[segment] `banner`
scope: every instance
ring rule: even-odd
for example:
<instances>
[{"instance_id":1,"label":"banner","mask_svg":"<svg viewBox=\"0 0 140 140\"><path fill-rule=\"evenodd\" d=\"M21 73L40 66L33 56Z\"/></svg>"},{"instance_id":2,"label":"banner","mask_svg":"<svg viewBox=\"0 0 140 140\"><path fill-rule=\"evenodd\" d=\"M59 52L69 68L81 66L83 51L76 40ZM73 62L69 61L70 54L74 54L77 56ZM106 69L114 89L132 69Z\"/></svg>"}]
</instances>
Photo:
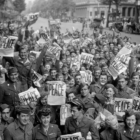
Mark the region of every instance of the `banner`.
<instances>
[{"instance_id":1,"label":"banner","mask_svg":"<svg viewBox=\"0 0 140 140\"><path fill-rule=\"evenodd\" d=\"M118 75L119 75L127 69L129 63L130 57L130 53L131 55L132 50L131 46L126 45L126 46L123 47L119 52L115 58L112 62L109 68L108 72L112 75L114 80L116 79Z\"/></svg>"},{"instance_id":2,"label":"banner","mask_svg":"<svg viewBox=\"0 0 140 140\"><path fill-rule=\"evenodd\" d=\"M13 57L14 57L14 53L15 45L18 39L18 37L14 36L9 36L7 37L1 37L0 40L0 56Z\"/></svg>"},{"instance_id":3,"label":"banner","mask_svg":"<svg viewBox=\"0 0 140 140\"><path fill-rule=\"evenodd\" d=\"M115 98L115 111L117 115L122 116L124 115L126 110L130 108L132 108L132 106L133 100L131 99L119 98Z\"/></svg>"},{"instance_id":4,"label":"banner","mask_svg":"<svg viewBox=\"0 0 140 140\"><path fill-rule=\"evenodd\" d=\"M28 105L30 102L34 102L35 100L35 103L40 96L40 94L36 88L31 88L26 91L18 94L20 101L20 102L26 104L24 105Z\"/></svg>"},{"instance_id":5,"label":"banner","mask_svg":"<svg viewBox=\"0 0 140 140\"><path fill-rule=\"evenodd\" d=\"M54 46L50 46L47 50L47 52L48 52L56 56L57 60L59 60L60 56L60 51L63 49L56 43L54 43Z\"/></svg>"},{"instance_id":6,"label":"banner","mask_svg":"<svg viewBox=\"0 0 140 140\"><path fill-rule=\"evenodd\" d=\"M60 109L60 123L61 125L65 125L65 122L67 118L71 116L71 108L70 104L64 104L66 105L62 105Z\"/></svg>"},{"instance_id":7,"label":"banner","mask_svg":"<svg viewBox=\"0 0 140 140\"><path fill-rule=\"evenodd\" d=\"M140 98L138 97L134 97L133 100L133 109L137 112L139 112L140 110Z\"/></svg>"},{"instance_id":8,"label":"banner","mask_svg":"<svg viewBox=\"0 0 140 140\"><path fill-rule=\"evenodd\" d=\"M70 68L74 68L73 67L78 71L80 70L81 62L81 56L79 56L81 55L77 56L74 58L72 58Z\"/></svg>"},{"instance_id":9,"label":"banner","mask_svg":"<svg viewBox=\"0 0 140 140\"><path fill-rule=\"evenodd\" d=\"M82 138L82 136L81 132L77 132L77 133L65 135L62 135L60 136L61 140L80 140L78 139Z\"/></svg>"},{"instance_id":10,"label":"banner","mask_svg":"<svg viewBox=\"0 0 140 140\"><path fill-rule=\"evenodd\" d=\"M88 70L84 71L80 71L81 76L82 78L82 82L85 83L89 84L90 85L93 79L92 78L92 72Z\"/></svg>"},{"instance_id":11,"label":"banner","mask_svg":"<svg viewBox=\"0 0 140 140\"><path fill-rule=\"evenodd\" d=\"M94 56L91 54L86 53L82 53L81 56L81 64L85 63L88 64L92 65L93 64L93 60Z\"/></svg>"},{"instance_id":12,"label":"banner","mask_svg":"<svg viewBox=\"0 0 140 140\"><path fill-rule=\"evenodd\" d=\"M48 98L48 104L51 105L64 105L66 101L66 84L64 82L60 81L48 81L47 84L47 88L49 93Z\"/></svg>"}]
</instances>

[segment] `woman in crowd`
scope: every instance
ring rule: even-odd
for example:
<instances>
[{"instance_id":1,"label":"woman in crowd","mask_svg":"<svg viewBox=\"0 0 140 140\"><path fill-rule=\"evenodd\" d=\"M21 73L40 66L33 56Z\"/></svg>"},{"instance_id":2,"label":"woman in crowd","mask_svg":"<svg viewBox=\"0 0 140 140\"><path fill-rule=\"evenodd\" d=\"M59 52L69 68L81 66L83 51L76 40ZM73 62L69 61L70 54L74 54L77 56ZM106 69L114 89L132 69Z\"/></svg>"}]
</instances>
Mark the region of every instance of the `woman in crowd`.
<instances>
[{"instance_id":1,"label":"woman in crowd","mask_svg":"<svg viewBox=\"0 0 140 140\"><path fill-rule=\"evenodd\" d=\"M137 125L137 118L135 112L131 109L127 111L126 112L124 117L124 121L125 125L121 128L120 129L119 140L139 140L140 138L140 126Z\"/></svg>"}]
</instances>

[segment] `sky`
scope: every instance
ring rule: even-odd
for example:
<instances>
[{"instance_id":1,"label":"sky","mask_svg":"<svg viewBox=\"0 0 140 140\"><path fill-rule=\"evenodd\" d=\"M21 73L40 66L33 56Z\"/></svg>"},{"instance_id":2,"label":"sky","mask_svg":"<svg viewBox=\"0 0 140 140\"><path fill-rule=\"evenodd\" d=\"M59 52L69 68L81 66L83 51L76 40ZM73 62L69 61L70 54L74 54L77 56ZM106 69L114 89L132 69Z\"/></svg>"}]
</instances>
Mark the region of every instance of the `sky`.
<instances>
[{"instance_id":1,"label":"sky","mask_svg":"<svg viewBox=\"0 0 140 140\"><path fill-rule=\"evenodd\" d=\"M35 1L33 0L25 0L26 4L27 3L30 1Z\"/></svg>"}]
</instances>

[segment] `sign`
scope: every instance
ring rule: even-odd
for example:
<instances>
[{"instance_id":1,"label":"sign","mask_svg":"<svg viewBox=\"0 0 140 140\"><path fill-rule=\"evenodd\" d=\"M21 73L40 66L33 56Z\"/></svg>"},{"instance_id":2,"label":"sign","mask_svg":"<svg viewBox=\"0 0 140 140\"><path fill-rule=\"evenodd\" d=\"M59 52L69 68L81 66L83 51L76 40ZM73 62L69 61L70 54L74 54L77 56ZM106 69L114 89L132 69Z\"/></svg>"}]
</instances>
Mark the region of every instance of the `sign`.
<instances>
[{"instance_id":1,"label":"sign","mask_svg":"<svg viewBox=\"0 0 140 140\"><path fill-rule=\"evenodd\" d=\"M64 104L66 105L62 105L60 109L60 123L61 125L65 125L65 122L67 118L71 116L71 109L70 104Z\"/></svg>"},{"instance_id":2,"label":"sign","mask_svg":"<svg viewBox=\"0 0 140 140\"><path fill-rule=\"evenodd\" d=\"M118 75L119 75L127 69L129 63L130 57L130 53L131 55L132 49L133 49L131 45L127 45L123 47L119 52L115 58L112 62L109 68L108 72L112 75L114 80L116 79Z\"/></svg>"},{"instance_id":3,"label":"sign","mask_svg":"<svg viewBox=\"0 0 140 140\"><path fill-rule=\"evenodd\" d=\"M33 74L32 80L35 86L40 87L41 87L42 77L41 75L34 71L34 76Z\"/></svg>"},{"instance_id":4,"label":"sign","mask_svg":"<svg viewBox=\"0 0 140 140\"><path fill-rule=\"evenodd\" d=\"M92 72L88 70L84 71L80 71L81 76L82 78L82 82L85 83L89 84L90 85L92 81Z\"/></svg>"},{"instance_id":5,"label":"sign","mask_svg":"<svg viewBox=\"0 0 140 140\"><path fill-rule=\"evenodd\" d=\"M66 84L64 82L60 81L48 81L47 84L47 88L49 93L48 98L48 104L51 105L64 105L66 101Z\"/></svg>"},{"instance_id":6,"label":"sign","mask_svg":"<svg viewBox=\"0 0 140 140\"><path fill-rule=\"evenodd\" d=\"M140 98L138 97L134 97L133 100L133 109L137 112L139 112L140 110Z\"/></svg>"},{"instance_id":7,"label":"sign","mask_svg":"<svg viewBox=\"0 0 140 140\"><path fill-rule=\"evenodd\" d=\"M60 51L63 49L56 43L54 43L54 46L50 46L47 50L47 52L48 52L56 56L56 57L59 61L60 55Z\"/></svg>"},{"instance_id":8,"label":"sign","mask_svg":"<svg viewBox=\"0 0 140 140\"><path fill-rule=\"evenodd\" d=\"M26 91L18 94L20 101L20 102L25 104L26 105L30 103L30 102L34 102L35 100L35 103L40 96L40 94L36 88L31 88Z\"/></svg>"},{"instance_id":9,"label":"sign","mask_svg":"<svg viewBox=\"0 0 140 140\"><path fill-rule=\"evenodd\" d=\"M115 110L116 114L120 115L118 116L122 116L126 113L124 112L130 108L132 108L132 106L133 100L131 99L119 98L115 98Z\"/></svg>"},{"instance_id":10,"label":"sign","mask_svg":"<svg viewBox=\"0 0 140 140\"><path fill-rule=\"evenodd\" d=\"M15 45L18 39L18 37L14 36L9 36L7 37L1 37L0 40L0 56L13 57L14 57L14 53Z\"/></svg>"},{"instance_id":11,"label":"sign","mask_svg":"<svg viewBox=\"0 0 140 140\"><path fill-rule=\"evenodd\" d=\"M81 56L79 56L81 55L77 56L74 58L72 58L70 68L74 68L73 67L78 71L80 70L81 62Z\"/></svg>"},{"instance_id":12,"label":"sign","mask_svg":"<svg viewBox=\"0 0 140 140\"><path fill-rule=\"evenodd\" d=\"M93 64L93 60L94 56L91 54L86 53L82 53L81 56L81 64L85 63L88 64L92 65Z\"/></svg>"},{"instance_id":13,"label":"sign","mask_svg":"<svg viewBox=\"0 0 140 140\"><path fill-rule=\"evenodd\" d=\"M61 140L80 140L78 139L82 138L82 136L81 132L79 132L77 133L65 135L62 135L60 136Z\"/></svg>"}]
</instances>

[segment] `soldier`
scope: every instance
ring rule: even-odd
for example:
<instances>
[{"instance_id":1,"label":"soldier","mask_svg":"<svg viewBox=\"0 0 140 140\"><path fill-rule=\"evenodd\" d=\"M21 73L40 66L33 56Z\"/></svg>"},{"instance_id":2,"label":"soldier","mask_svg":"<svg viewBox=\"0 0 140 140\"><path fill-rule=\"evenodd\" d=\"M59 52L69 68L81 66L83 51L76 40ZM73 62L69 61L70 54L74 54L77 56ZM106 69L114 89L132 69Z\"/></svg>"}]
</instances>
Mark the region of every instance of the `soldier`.
<instances>
[{"instance_id":1,"label":"soldier","mask_svg":"<svg viewBox=\"0 0 140 140\"><path fill-rule=\"evenodd\" d=\"M56 124L52 124L50 123L51 117L51 109L49 107L45 107L41 109L38 114L41 123L34 128L33 129L33 139L31 140L38 140L36 139L47 140L45 139L53 140L57 140L57 138L59 138L61 134L61 132L57 125Z\"/></svg>"},{"instance_id":2,"label":"soldier","mask_svg":"<svg viewBox=\"0 0 140 140\"><path fill-rule=\"evenodd\" d=\"M82 137L86 139L87 135L89 131L91 132L91 136L93 140L98 140L100 139L98 130L97 129L94 124L94 121L92 119L88 118L85 115L84 117L83 110L83 106L79 101L75 99L75 101L74 99L71 103L71 106L72 116L68 118L67 119L65 125L65 133L68 134L72 134L77 132L81 132L82 136Z\"/></svg>"},{"instance_id":3,"label":"soldier","mask_svg":"<svg viewBox=\"0 0 140 140\"><path fill-rule=\"evenodd\" d=\"M17 111L16 116L17 114L17 119L12 123L8 126L4 132L4 140L20 140L18 139L25 140L32 140L32 130L33 126L31 122L29 121L30 117L30 109L29 107L24 105L25 106L19 106L19 108L15 111Z\"/></svg>"}]
</instances>

